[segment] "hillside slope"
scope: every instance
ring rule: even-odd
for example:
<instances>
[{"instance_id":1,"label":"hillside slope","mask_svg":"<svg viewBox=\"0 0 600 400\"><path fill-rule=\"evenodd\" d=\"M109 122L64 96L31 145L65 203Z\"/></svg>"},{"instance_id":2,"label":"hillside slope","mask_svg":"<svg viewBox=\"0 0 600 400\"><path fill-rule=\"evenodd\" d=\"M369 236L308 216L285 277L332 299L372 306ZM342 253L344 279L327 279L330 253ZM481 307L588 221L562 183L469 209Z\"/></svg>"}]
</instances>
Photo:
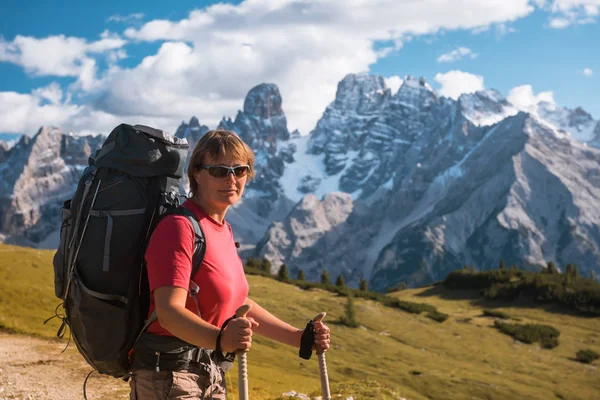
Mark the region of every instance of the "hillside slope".
<instances>
[{"instance_id":1,"label":"hillside slope","mask_svg":"<svg viewBox=\"0 0 600 400\"><path fill-rule=\"evenodd\" d=\"M405 300L431 304L450 316L445 322L439 323L420 315L411 314L371 301L355 299L355 307L361 327L353 329L335 323L344 312L347 299L322 290L305 291L294 286L263 277L248 276L252 297L275 314L299 327L321 311L327 311L332 334L333 347L327 356L332 392L343 397L389 399L595 399L600 391L600 373L597 362L587 365L574 361L575 353L584 348L600 353L600 319L579 317L530 307L527 303L511 304L478 304L472 300L469 293L433 291L431 287L398 292L393 294ZM0 354L8 354L5 343L12 342L11 358L1 358L0 387L18 394L15 398L25 398L32 393L31 382L41 382L34 387L38 394L49 393L64 382L74 387L81 387L86 368L72 345L66 353L60 355L61 345L52 339L58 326L55 319L44 327L43 320L53 314L57 302L53 295L52 252L0 245L0 325L6 331L19 333L0 336ZM300 360L295 350L257 336L249 356L249 383L252 399L274 399L291 390L318 396L319 384L316 357L308 361ZM559 346L551 350L520 343L492 328L494 319L482 316L484 307L494 307L521 321L551 325L560 331ZM127 398L127 385L118 380L92 377L89 392L91 398ZM236 374L234 368L227 377L232 399L236 397ZM40 340L22 334L45 337L41 346ZM46 378L55 377L63 377L63 382Z\"/></svg>"}]
</instances>

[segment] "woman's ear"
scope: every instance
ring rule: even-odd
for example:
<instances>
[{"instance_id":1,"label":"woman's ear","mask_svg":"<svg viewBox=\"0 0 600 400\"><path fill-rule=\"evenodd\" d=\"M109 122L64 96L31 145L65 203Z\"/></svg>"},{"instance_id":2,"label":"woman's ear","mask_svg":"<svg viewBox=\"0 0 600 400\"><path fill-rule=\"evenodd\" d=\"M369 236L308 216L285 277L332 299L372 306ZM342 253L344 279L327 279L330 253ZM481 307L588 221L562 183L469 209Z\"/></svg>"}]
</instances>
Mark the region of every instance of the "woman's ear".
<instances>
[{"instance_id":1,"label":"woman's ear","mask_svg":"<svg viewBox=\"0 0 600 400\"><path fill-rule=\"evenodd\" d=\"M200 180L200 176L201 170L199 169L194 172L193 171L193 176L195 181L199 186Z\"/></svg>"}]
</instances>

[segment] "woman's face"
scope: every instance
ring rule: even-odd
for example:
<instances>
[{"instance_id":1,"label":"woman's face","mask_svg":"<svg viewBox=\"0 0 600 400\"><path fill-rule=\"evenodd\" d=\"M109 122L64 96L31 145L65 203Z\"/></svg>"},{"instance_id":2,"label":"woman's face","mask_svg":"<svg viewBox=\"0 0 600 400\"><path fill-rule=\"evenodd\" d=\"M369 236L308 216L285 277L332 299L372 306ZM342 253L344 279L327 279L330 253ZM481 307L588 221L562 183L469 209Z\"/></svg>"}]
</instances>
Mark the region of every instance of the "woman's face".
<instances>
[{"instance_id":1,"label":"woman's face","mask_svg":"<svg viewBox=\"0 0 600 400\"><path fill-rule=\"evenodd\" d=\"M234 204L241 198L247 179L247 173L242 176L237 176L231 171L227 171L226 177L214 176L209 173L209 169L201 168L194 173L194 177L198 185L198 190L196 196L198 196L217 208L225 208ZM204 160L203 165L208 166L216 166L237 167L246 165L246 161L230 158L214 160L210 155L206 155ZM218 168L210 172L223 174L223 170L218 171ZM244 169L243 168L237 172L239 173Z\"/></svg>"}]
</instances>

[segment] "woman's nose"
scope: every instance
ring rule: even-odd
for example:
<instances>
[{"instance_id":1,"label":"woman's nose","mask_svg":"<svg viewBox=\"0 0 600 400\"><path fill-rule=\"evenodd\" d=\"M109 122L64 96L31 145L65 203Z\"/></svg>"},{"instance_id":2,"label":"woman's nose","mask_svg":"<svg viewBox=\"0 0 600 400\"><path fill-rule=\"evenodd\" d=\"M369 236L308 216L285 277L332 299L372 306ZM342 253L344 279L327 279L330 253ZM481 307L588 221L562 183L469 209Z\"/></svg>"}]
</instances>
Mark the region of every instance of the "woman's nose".
<instances>
[{"instance_id":1,"label":"woman's nose","mask_svg":"<svg viewBox=\"0 0 600 400\"><path fill-rule=\"evenodd\" d=\"M234 181L235 183L235 176L233 171L229 171L226 177L225 178L226 181Z\"/></svg>"}]
</instances>

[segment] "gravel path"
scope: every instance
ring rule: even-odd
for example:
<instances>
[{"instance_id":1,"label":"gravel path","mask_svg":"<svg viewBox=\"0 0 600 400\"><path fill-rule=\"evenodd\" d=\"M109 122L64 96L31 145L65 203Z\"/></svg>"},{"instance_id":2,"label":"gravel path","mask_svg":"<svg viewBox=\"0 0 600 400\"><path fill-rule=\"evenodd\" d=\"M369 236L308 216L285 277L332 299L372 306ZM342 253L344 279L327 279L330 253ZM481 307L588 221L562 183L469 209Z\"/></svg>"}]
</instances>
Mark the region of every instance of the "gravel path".
<instances>
[{"instance_id":1,"label":"gravel path","mask_svg":"<svg viewBox=\"0 0 600 400\"><path fill-rule=\"evenodd\" d=\"M73 342L65 352L61 353L65 346L64 342L53 341L20 335L4 333L0 332L0 400L14 399L57 400L83 399L83 383L88 373L92 370L78 353ZM128 384L121 380L99 375L95 373L89 378L87 386L87 394L88 400L128 399L129 388Z\"/></svg>"}]
</instances>

